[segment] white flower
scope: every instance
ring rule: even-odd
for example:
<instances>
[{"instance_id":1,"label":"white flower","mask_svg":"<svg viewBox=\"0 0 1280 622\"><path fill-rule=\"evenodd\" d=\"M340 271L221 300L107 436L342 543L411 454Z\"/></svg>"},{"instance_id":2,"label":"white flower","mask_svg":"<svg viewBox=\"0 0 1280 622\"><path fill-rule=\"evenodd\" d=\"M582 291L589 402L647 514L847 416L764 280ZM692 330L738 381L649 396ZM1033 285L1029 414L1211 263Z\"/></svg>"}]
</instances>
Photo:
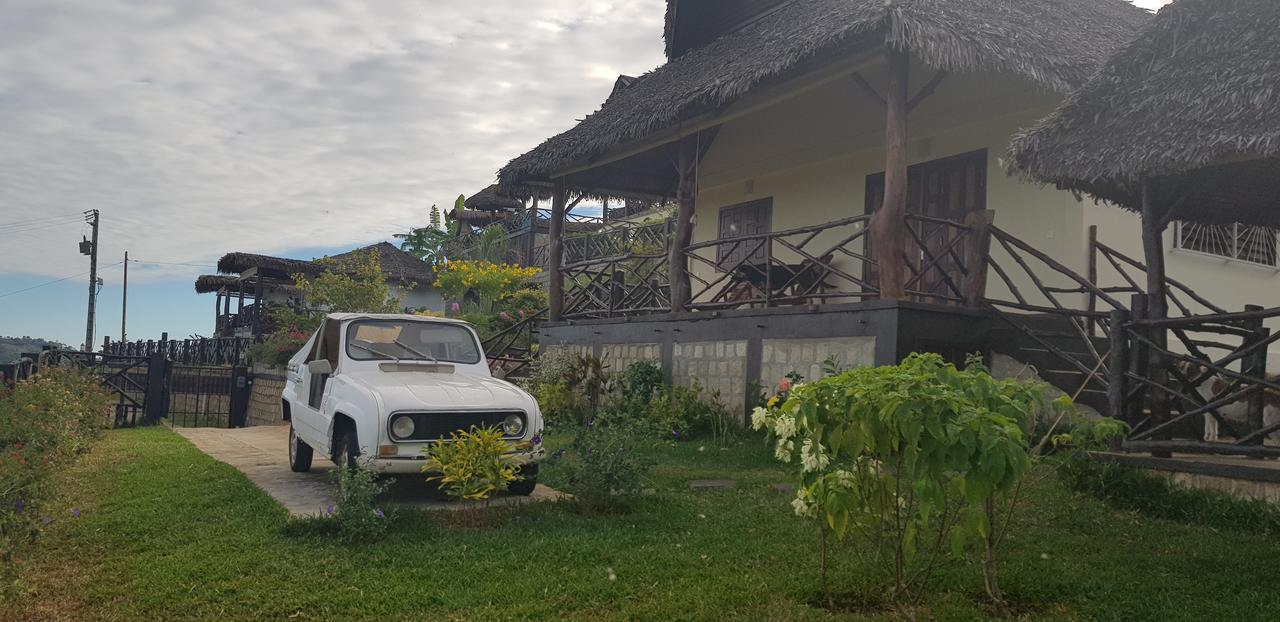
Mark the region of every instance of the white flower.
<instances>
[{"instance_id":1,"label":"white flower","mask_svg":"<svg viewBox=\"0 0 1280 622\"><path fill-rule=\"evenodd\" d=\"M812 439L806 439L803 444L801 450L801 462L805 472L809 472L822 470L829 464L829 460L820 446L815 447Z\"/></svg>"},{"instance_id":2,"label":"white flower","mask_svg":"<svg viewBox=\"0 0 1280 622\"><path fill-rule=\"evenodd\" d=\"M774 432L777 437L781 439L789 439L796 435L796 423L795 418L789 415L781 415L774 421Z\"/></svg>"},{"instance_id":3,"label":"white flower","mask_svg":"<svg viewBox=\"0 0 1280 622\"><path fill-rule=\"evenodd\" d=\"M837 487L848 489L854 488L856 484L856 480L854 474L844 469L841 469L834 472L833 476Z\"/></svg>"},{"instance_id":4,"label":"white flower","mask_svg":"<svg viewBox=\"0 0 1280 622\"><path fill-rule=\"evenodd\" d=\"M794 441L783 439L779 439L776 446L775 453L775 457L780 461L786 463L790 462L794 448Z\"/></svg>"},{"instance_id":5,"label":"white flower","mask_svg":"<svg viewBox=\"0 0 1280 622\"><path fill-rule=\"evenodd\" d=\"M815 510L815 505L809 502L807 493L803 488L797 492L797 495L791 504L796 515L803 517L813 517Z\"/></svg>"},{"instance_id":6,"label":"white flower","mask_svg":"<svg viewBox=\"0 0 1280 622\"><path fill-rule=\"evenodd\" d=\"M768 423L769 412L765 408L757 406L752 412L751 419L752 430L762 430Z\"/></svg>"}]
</instances>

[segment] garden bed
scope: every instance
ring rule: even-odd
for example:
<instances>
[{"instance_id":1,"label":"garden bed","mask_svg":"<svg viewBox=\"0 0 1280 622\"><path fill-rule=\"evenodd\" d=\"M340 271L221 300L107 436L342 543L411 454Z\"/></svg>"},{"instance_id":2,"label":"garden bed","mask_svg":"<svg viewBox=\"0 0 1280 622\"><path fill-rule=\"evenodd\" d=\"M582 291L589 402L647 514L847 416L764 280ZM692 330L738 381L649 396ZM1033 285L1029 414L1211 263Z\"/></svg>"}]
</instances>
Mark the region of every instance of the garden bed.
<instances>
[{"instance_id":1,"label":"garden bed","mask_svg":"<svg viewBox=\"0 0 1280 622\"><path fill-rule=\"evenodd\" d=\"M35 545L22 552L16 597L0 605L0 619L372 619L770 619L781 620L894 618L886 609L828 611L818 605L817 528L791 513L791 496L772 488L787 479L760 438L749 437L725 450L699 442L661 443L654 451L653 493L636 500L629 514L584 516L566 504L540 504L505 513L484 530L463 529L430 514L409 512L394 518L386 539L371 545L339 545L317 537L284 536L287 513L232 467L216 462L167 429L112 431L74 467L55 476L54 521ZM1262 620L1280 610L1280 595L1268 588L1280 571L1280 541L1242 532L1201 527L1115 510L1091 498L1071 495L1046 471L1035 475L1004 552L1003 587L1026 619ZM963 564L945 564L929 596L913 610L923 618L968 620L988 617L981 577ZM844 593L870 583L852 551L834 551L829 581ZM689 480L734 479L730 489L690 489ZM568 443L566 435L548 435L549 447ZM80 508L78 519L61 510Z\"/></svg>"}]
</instances>

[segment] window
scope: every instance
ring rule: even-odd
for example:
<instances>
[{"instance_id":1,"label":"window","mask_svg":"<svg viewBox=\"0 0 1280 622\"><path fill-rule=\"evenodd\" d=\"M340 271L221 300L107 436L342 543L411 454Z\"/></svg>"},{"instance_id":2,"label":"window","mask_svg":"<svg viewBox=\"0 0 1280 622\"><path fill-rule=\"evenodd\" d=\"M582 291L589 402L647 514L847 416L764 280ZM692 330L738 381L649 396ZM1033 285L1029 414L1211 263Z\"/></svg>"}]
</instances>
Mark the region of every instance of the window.
<instances>
[{"instance_id":1,"label":"window","mask_svg":"<svg viewBox=\"0 0 1280 622\"><path fill-rule=\"evenodd\" d=\"M769 233L771 229L772 198L722 208L719 213L719 238L722 240ZM724 269L728 269L747 259L749 263L762 265L768 262L767 241L762 244L760 239L741 242L737 244L721 244L717 246L717 265Z\"/></svg>"},{"instance_id":2,"label":"window","mask_svg":"<svg viewBox=\"0 0 1280 622\"><path fill-rule=\"evenodd\" d=\"M442 323L406 320L367 320L352 323L347 330L347 355L354 360L433 360L441 362L472 364L480 362L481 356L479 348L471 332L463 326Z\"/></svg>"},{"instance_id":3,"label":"window","mask_svg":"<svg viewBox=\"0 0 1280 622\"><path fill-rule=\"evenodd\" d=\"M1213 255L1273 267L1280 267L1278 260L1278 230L1273 228L1238 224L1214 225L1180 221L1176 225L1174 239L1174 248Z\"/></svg>"}]
</instances>

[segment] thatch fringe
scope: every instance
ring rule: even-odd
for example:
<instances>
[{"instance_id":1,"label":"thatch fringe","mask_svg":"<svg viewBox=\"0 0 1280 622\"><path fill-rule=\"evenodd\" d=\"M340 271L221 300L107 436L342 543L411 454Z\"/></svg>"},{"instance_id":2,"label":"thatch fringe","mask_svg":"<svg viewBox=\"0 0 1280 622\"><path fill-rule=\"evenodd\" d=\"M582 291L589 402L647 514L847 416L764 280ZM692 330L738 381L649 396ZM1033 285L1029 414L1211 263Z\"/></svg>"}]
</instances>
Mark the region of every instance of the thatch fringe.
<instances>
[{"instance_id":1,"label":"thatch fringe","mask_svg":"<svg viewBox=\"0 0 1280 622\"><path fill-rule=\"evenodd\" d=\"M1007 159L1009 171L1028 179L1086 193L1136 210L1139 206L1140 179L1183 175L1203 167L1212 167L1210 179L1225 179L1224 163L1259 158L1280 157L1280 3L1275 0L1178 0L1164 8L1087 83L1038 124L1014 137ZM1275 223L1273 193L1271 210L1258 205L1254 217L1266 217ZM1277 169L1274 164L1253 164L1254 172ZM1240 209L1221 197L1222 209ZM1182 191L1197 190L1195 183Z\"/></svg>"},{"instance_id":2,"label":"thatch fringe","mask_svg":"<svg viewBox=\"0 0 1280 622\"><path fill-rule=\"evenodd\" d=\"M746 27L689 52L636 79L628 88L616 90L598 112L511 162L498 173L502 187L544 180L560 170L599 156L620 145L639 143L654 133L730 103L754 89L789 77L791 73L884 44L886 39L909 49L922 62L949 71L995 70L1020 75L1053 90L1066 91L1082 83L1117 45L1128 39L1149 14L1122 0L811 0L788 3Z\"/></svg>"},{"instance_id":3,"label":"thatch fringe","mask_svg":"<svg viewBox=\"0 0 1280 622\"><path fill-rule=\"evenodd\" d=\"M385 241L328 258L338 262L353 258L361 253L374 252L378 255L383 273L391 281L429 286L434 280L434 272L430 265L386 242ZM295 274L316 275L330 267L322 262L275 257L257 254L233 252L223 256L216 265L221 274L237 274L255 268L287 277Z\"/></svg>"}]
</instances>

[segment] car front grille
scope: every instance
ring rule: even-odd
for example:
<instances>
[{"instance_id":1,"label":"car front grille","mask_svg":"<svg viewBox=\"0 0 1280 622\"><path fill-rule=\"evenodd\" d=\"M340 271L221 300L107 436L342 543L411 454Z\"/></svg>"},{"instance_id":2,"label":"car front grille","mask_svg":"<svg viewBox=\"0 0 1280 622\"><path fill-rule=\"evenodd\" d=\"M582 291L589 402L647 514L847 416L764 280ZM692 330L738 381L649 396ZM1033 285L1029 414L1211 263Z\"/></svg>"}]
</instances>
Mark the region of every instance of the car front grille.
<instances>
[{"instance_id":1,"label":"car front grille","mask_svg":"<svg viewBox=\"0 0 1280 622\"><path fill-rule=\"evenodd\" d=\"M406 416L414 418L415 432L408 438L395 439L402 441L433 441L448 438L456 432L468 431L474 428L485 428L496 427L500 429L505 418L513 414L518 415L528 425L526 414L520 411L484 411L480 412L432 413L396 413L390 421Z\"/></svg>"}]
</instances>

